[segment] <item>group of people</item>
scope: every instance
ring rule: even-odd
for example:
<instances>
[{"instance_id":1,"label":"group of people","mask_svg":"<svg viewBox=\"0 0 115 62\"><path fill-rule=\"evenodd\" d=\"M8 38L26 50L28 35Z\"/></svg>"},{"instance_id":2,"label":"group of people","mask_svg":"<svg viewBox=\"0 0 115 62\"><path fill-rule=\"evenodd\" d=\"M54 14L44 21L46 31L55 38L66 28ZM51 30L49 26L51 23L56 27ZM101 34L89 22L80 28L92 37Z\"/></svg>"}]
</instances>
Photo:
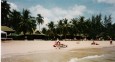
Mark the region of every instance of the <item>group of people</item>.
<instances>
[{"instance_id":1,"label":"group of people","mask_svg":"<svg viewBox=\"0 0 115 62\"><path fill-rule=\"evenodd\" d=\"M93 41L91 44L92 45L99 45L99 44ZM111 37L110 39L110 45L112 45L112 42L113 44Z\"/></svg>"},{"instance_id":2,"label":"group of people","mask_svg":"<svg viewBox=\"0 0 115 62\"><path fill-rule=\"evenodd\" d=\"M56 43L52 46L55 47L57 49L58 47L58 49L62 48L66 48L68 46L64 44L63 44L57 39L58 40L54 42ZM92 45L99 45L99 44L93 41L91 44ZM112 45L112 39L110 39L110 45Z\"/></svg>"},{"instance_id":3,"label":"group of people","mask_svg":"<svg viewBox=\"0 0 115 62\"><path fill-rule=\"evenodd\" d=\"M99 45L99 44L93 41L91 44L92 45Z\"/></svg>"},{"instance_id":4,"label":"group of people","mask_svg":"<svg viewBox=\"0 0 115 62\"><path fill-rule=\"evenodd\" d=\"M52 46L55 47L57 49L64 48L68 46L63 44L58 40L54 42L56 43Z\"/></svg>"}]
</instances>

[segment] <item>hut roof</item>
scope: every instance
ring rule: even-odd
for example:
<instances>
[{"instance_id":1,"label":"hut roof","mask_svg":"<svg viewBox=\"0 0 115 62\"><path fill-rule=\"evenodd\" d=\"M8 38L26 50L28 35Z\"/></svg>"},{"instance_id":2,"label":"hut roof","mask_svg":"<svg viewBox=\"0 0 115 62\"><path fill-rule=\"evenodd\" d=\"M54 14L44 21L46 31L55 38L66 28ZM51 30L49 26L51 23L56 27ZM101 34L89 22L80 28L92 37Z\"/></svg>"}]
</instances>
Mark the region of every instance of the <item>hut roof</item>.
<instances>
[{"instance_id":1,"label":"hut roof","mask_svg":"<svg viewBox=\"0 0 115 62\"><path fill-rule=\"evenodd\" d=\"M38 30L34 30L36 31L32 31L34 32L30 34L28 31L26 34L27 35L46 35L42 33ZM22 31L20 34L20 35L24 35Z\"/></svg>"},{"instance_id":2,"label":"hut roof","mask_svg":"<svg viewBox=\"0 0 115 62\"><path fill-rule=\"evenodd\" d=\"M6 26L1 26L1 30L4 31L10 32L14 32L16 30L13 30L13 29Z\"/></svg>"},{"instance_id":3,"label":"hut roof","mask_svg":"<svg viewBox=\"0 0 115 62\"><path fill-rule=\"evenodd\" d=\"M34 33L35 34L42 34L39 30L35 30Z\"/></svg>"}]
</instances>

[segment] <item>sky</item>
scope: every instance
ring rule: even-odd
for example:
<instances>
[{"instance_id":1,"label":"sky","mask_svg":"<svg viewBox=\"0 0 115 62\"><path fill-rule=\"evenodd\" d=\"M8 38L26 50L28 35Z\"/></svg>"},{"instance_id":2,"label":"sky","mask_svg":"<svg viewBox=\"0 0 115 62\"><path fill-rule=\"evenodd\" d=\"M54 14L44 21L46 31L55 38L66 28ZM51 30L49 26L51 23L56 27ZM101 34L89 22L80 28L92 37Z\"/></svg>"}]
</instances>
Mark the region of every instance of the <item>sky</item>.
<instances>
[{"instance_id":1,"label":"sky","mask_svg":"<svg viewBox=\"0 0 115 62\"><path fill-rule=\"evenodd\" d=\"M58 23L56 22L59 21L61 19L62 19L66 18L70 20L70 19L75 18L81 16L83 16L87 18L91 17L93 15L100 14L101 12L102 16L109 15L113 16L112 17L112 20L114 24L115 22L115 0L8 0L8 4L9 3L11 7L11 11L13 9L19 10L17 11L22 11L24 9L28 9L31 13L31 15L35 17L38 15L36 14L41 14L44 18L44 22L43 27L48 23L51 21L54 21L54 23Z\"/></svg>"}]
</instances>

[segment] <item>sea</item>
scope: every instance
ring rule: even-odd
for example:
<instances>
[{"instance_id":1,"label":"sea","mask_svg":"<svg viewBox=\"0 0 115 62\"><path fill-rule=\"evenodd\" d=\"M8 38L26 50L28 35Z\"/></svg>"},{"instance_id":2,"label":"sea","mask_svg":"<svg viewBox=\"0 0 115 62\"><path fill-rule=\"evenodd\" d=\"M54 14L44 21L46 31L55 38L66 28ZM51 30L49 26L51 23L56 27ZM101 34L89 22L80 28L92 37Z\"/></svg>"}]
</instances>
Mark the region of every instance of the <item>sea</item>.
<instances>
[{"instance_id":1,"label":"sea","mask_svg":"<svg viewBox=\"0 0 115 62\"><path fill-rule=\"evenodd\" d=\"M63 51L63 49L57 49L57 52L48 52L44 50L44 52L39 52L33 53L22 55L14 55L7 57L1 57L1 62L115 62L115 47L106 47L104 48L89 48L85 49L87 48L83 49L75 49L67 51Z\"/></svg>"}]
</instances>

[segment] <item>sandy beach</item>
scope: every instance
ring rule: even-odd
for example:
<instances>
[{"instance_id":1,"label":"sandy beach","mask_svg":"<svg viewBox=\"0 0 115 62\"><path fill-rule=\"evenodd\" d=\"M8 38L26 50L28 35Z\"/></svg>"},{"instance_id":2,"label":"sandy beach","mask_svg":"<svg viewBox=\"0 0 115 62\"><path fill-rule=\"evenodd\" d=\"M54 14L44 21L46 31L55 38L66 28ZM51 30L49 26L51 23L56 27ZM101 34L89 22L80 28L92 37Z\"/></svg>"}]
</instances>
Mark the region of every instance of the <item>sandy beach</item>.
<instances>
[{"instance_id":1,"label":"sandy beach","mask_svg":"<svg viewBox=\"0 0 115 62\"><path fill-rule=\"evenodd\" d=\"M68 45L68 47L67 48L57 49L53 47L53 46L55 42L56 41L39 41L35 40L37 41L6 41L1 43L1 53L2 57L6 56L6 57L10 55L21 54L31 53L36 52L45 52L60 51L65 51L75 49L90 48L97 48L110 47L115 46L115 42L113 40L113 45L111 45L110 46L109 41L94 41L100 45L91 45L92 41L59 41L62 43L66 45Z\"/></svg>"},{"instance_id":2,"label":"sandy beach","mask_svg":"<svg viewBox=\"0 0 115 62\"><path fill-rule=\"evenodd\" d=\"M79 56L77 55L77 57L82 57L84 55L85 56L86 55L87 56L87 54L85 54L86 52L93 52L93 53L90 53L96 55L96 54L101 54L101 51L102 53L104 52L103 50L106 49L106 52L107 50L113 51L114 50L115 51L114 49L115 49L115 41L113 41L113 44L111 45L110 44L109 41L94 41L100 45L91 45L92 41L60 41L62 43L68 46L68 47L65 48L57 49L55 47L52 46L54 45L55 41L40 41L41 40L27 41L25 40L25 41L5 41L5 42L1 42L1 58L2 58L2 62L9 62L9 61L5 61L4 58L9 58L10 57L11 58L11 57L14 57L17 56L17 57L21 55L23 55L27 57L26 55L30 55L33 54L33 56L30 56L32 58L34 57L34 60L36 57L35 57L37 55L37 58L39 58L39 60L42 60L40 59L42 55L43 57L45 57L45 55L49 56L50 57L52 58L53 56L50 55L54 54L54 56L58 56L58 55L56 55L58 52L59 56L57 60L59 59L60 56L63 57L63 56L60 55L64 55L64 52L66 52L67 53L67 57L71 58L70 57L73 57L76 54L80 53ZM76 51L77 53L74 54L73 52ZM36 61L30 61L30 62L36 62ZM68 51L73 53L68 53ZM41 61L41 62L45 62L45 61ZM72 54L72 55L69 55L69 54ZM22 62L22 61L19 61L19 62ZM52 62L55 62L55 61L52 61ZM83 54L84 51L85 53ZM88 54L89 56L90 54ZM66 59L64 58L64 60ZM47 60L46 62L48 62ZM108 49L108 48L110 48ZM101 49L99 50L99 49ZM81 52L82 51L82 53ZM96 52L94 53L94 52ZM82 54L80 55L80 54ZM81 56L81 55L83 55ZM70 61L71 62L71 60ZM62 62L60 61L60 62ZM85 52L86 51L86 52ZM65 57L65 56L64 56ZM75 56L76 57L76 56ZM43 59L43 58L42 58ZM11 60L11 59L10 59ZM17 61L17 60L16 60ZM38 61L38 60L37 60ZM50 61L49 61L50 62ZM65 61L64 61L65 62Z\"/></svg>"}]
</instances>

